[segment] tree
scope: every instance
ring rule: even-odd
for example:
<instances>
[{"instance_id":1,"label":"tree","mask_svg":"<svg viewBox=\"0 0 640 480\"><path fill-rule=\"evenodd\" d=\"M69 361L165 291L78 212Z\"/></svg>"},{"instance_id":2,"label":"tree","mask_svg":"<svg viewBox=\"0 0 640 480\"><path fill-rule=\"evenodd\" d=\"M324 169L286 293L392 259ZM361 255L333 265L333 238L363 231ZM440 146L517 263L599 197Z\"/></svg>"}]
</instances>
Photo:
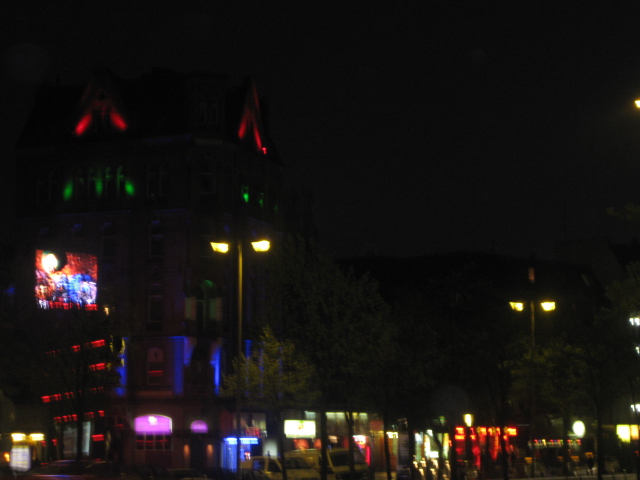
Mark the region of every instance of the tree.
<instances>
[{"instance_id":1,"label":"tree","mask_svg":"<svg viewBox=\"0 0 640 480\"><path fill-rule=\"evenodd\" d=\"M343 410L346 416L349 433L349 447L353 449L353 420L351 414L370 403L362 387L363 379L375 370L387 325L389 308L379 294L377 284L369 275L357 276L351 270L343 271L322 252L314 242L309 242L299 238L287 238L280 254L273 257L272 280L269 296L272 300L268 321L274 329L303 349L316 369L316 384L319 390L318 405L320 412L322 447L322 473L326 476L326 411L329 406Z\"/></svg>"},{"instance_id":2,"label":"tree","mask_svg":"<svg viewBox=\"0 0 640 480\"><path fill-rule=\"evenodd\" d=\"M283 411L288 408L297 407L311 403L315 400L316 393L313 381L315 375L312 367L291 341L281 341L277 339L271 328L265 327L257 345L249 357L241 356L234 361L234 372L223 377L221 395L225 397L236 397L239 384L243 397L243 404L252 404L270 411L274 416L279 428L277 441L283 472L283 479L287 480L284 456L284 436L281 430L283 423Z\"/></svg>"},{"instance_id":3,"label":"tree","mask_svg":"<svg viewBox=\"0 0 640 480\"><path fill-rule=\"evenodd\" d=\"M586 328L581 336L585 353L584 360L587 366L587 382L597 422L598 473L599 477L604 470L604 446L602 425L605 419L605 413L613 398L620 393L632 393L637 390L640 383L640 372L636 347L633 343L634 338L629 333L629 318L640 312L640 262L633 262L627 266L625 277L607 287L606 293L611 307L602 309L596 317L594 322ZM619 348L611 348L612 344ZM638 464L635 469L638 473Z\"/></svg>"}]
</instances>

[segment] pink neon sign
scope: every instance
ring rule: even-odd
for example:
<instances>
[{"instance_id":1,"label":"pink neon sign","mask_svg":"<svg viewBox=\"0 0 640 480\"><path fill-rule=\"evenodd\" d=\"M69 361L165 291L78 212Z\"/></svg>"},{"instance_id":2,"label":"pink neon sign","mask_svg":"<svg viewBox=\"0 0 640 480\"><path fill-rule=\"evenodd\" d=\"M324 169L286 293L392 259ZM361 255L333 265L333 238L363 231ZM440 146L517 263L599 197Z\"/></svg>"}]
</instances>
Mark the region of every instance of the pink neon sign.
<instances>
[{"instance_id":1,"label":"pink neon sign","mask_svg":"<svg viewBox=\"0 0 640 480\"><path fill-rule=\"evenodd\" d=\"M135 418L134 428L136 433L159 434L172 434L172 421L170 417L159 415L147 415Z\"/></svg>"}]
</instances>

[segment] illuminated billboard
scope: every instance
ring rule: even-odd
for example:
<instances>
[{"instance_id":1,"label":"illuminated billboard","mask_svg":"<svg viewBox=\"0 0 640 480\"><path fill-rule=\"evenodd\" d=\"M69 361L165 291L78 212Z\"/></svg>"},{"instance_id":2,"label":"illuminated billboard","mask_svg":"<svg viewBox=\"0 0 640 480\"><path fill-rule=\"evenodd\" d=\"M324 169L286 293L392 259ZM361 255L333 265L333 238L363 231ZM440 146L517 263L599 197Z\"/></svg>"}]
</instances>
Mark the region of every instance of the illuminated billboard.
<instances>
[{"instance_id":1,"label":"illuminated billboard","mask_svg":"<svg viewBox=\"0 0 640 480\"><path fill-rule=\"evenodd\" d=\"M97 256L83 253L73 253L69 252L62 254L44 250L37 250L35 261L36 275L35 294L38 307L42 309L74 309L97 310Z\"/></svg>"}]
</instances>

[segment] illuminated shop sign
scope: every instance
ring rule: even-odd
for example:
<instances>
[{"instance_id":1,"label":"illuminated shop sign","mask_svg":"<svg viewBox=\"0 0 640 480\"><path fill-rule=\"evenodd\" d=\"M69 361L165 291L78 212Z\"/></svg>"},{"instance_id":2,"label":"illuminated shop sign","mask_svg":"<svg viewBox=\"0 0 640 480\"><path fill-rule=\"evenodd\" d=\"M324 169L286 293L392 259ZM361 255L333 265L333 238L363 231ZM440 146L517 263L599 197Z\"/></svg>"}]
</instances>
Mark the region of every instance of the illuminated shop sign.
<instances>
[{"instance_id":1,"label":"illuminated shop sign","mask_svg":"<svg viewBox=\"0 0 640 480\"><path fill-rule=\"evenodd\" d=\"M259 444L259 440L258 438L250 437L240 437L241 445L257 445ZM223 440L229 445L237 445L237 438L233 437L228 437Z\"/></svg>"},{"instance_id":2,"label":"illuminated shop sign","mask_svg":"<svg viewBox=\"0 0 640 480\"><path fill-rule=\"evenodd\" d=\"M172 431L172 421L170 417L159 415L146 415L135 418L135 433L140 434L144 433L146 434L169 435Z\"/></svg>"},{"instance_id":3,"label":"illuminated shop sign","mask_svg":"<svg viewBox=\"0 0 640 480\"><path fill-rule=\"evenodd\" d=\"M69 252L62 254L44 250L37 250L35 261L36 274L35 285L35 294L38 307L42 309L76 309L97 310L97 274L98 268L96 256L83 253L73 253Z\"/></svg>"},{"instance_id":4,"label":"illuminated shop sign","mask_svg":"<svg viewBox=\"0 0 640 480\"><path fill-rule=\"evenodd\" d=\"M208 428L207 423L201 420L196 420L191 423L191 429L192 433L208 433Z\"/></svg>"},{"instance_id":5,"label":"illuminated shop sign","mask_svg":"<svg viewBox=\"0 0 640 480\"><path fill-rule=\"evenodd\" d=\"M315 438L316 434L316 428L315 421L301 420L285 420L284 424L284 428L286 437L291 438Z\"/></svg>"}]
</instances>

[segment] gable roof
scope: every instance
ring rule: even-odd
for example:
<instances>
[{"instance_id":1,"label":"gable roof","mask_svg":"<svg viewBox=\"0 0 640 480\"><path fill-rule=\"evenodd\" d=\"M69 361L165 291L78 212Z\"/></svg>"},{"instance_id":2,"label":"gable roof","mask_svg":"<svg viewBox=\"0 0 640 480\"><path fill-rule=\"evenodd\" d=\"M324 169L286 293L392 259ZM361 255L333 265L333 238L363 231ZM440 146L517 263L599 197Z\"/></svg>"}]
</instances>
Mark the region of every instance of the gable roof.
<instances>
[{"instance_id":1,"label":"gable roof","mask_svg":"<svg viewBox=\"0 0 640 480\"><path fill-rule=\"evenodd\" d=\"M76 136L81 136L87 134L91 126L96 127L95 122L102 122L104 128L112 127L117 131L124 132L129 128L126 114L124 112L124 106L117 87L116 87L111 75L105 71L96 73L87 86L78 107L73 132Z\"/></svg>"},{"instance_id":2,"label":"gable roof","mask_svg":"<svg viewBox=\"0 0 640 480\"><path fill-rule=\"evenodd\" d=\"M266 131L264 117L265 111L253 80L247 79L241 87L228 88L226 76L210 74L183 74L167 69L155 69L135 79L124 79L107 70L97 71L86 85L43 85L39 91L18 143L18 147L55 145L63 143L83 142L107 138L138 138L196 134L189 109L198 108L190 103L194 100L189 96L190 78L196 76L214 79L215 89L221 96L225 106L217 134L230 143L252 145L255 150L264 154L268 151L271 160L280 161Z\"/></svg>"},{"instance_id":3,"label":"gable roof","mask_svg":"<svg viewBox=\"0 0 640 480\"><path fill-rule=\"evenodd\" d=\"M239 140L243 141L251 140L258 151L262 153L267 153L267 147L265 142L266 138L262 122L262 118L260 110L260 103L255 83L251 80L247 88L241 117L238 127L237 133Z\"/></svg>"}]
</instances>

